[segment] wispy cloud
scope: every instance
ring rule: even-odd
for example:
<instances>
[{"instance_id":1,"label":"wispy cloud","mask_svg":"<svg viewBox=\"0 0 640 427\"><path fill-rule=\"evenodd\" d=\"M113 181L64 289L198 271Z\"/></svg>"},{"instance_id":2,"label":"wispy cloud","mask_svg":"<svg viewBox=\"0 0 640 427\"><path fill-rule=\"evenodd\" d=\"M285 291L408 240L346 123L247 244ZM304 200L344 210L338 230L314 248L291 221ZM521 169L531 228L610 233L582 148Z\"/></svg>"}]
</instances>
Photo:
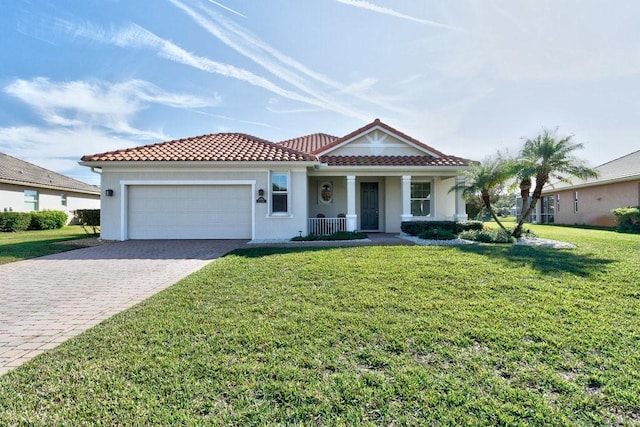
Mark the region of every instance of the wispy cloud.
<instances>
[{"instance_id":1,"label":"wispy cloud","mask_svg":"<svg viewBox=\"0 0 640 427\"><path fill-rule=\"evenodd\" d=\"M403 115L411 112L388 103L388 100L374 94L369 89L375 84L375 79L369 77L357 82L346 85L308 67L271 46L241 26L208 8L200 6L197 11L180 0L170 0L170 1L210 34L229 47L257 64L273 76L298 90L316 101L310 104L347 115L369 121L373 114L369 112L366 103L377 111L381 109L390 110ZM363 101L366 105L356 106L352 104ZM336 95L350 94L348 98Z\"/></svg>"},{"instance_id":2,"label":"wispy cloud","mask_svg":"<svg viewBox=\"0 0 640 427\"><path fill-rule=\"evenodd\" d=\"M268 91L284 98L316 106L351 117L355 117L362 120L367 120L370 116L341 104L335 103L320 96L309 96L292 90L286 89L266 78L242 68L212 60L206 57L191 53L172 42L162 38L140 26L135 24L129 24L121 28L108 30L92 25L83 24L77 25L65 21L59 27L74 37L82 37L129 49L149 49L153 51L159 56L194 68L208 73L217 74L240 80Z\"/></svg>"},{"instance_id":3,"label":"wispy cloud","mask_svg":"<svg viewBox=\"0 0 640 427\"><path fill-rule=\"evenodd\" d=\"M463 29L426 19L419 18L404 14L392 9L376 5L367 1L361 0L336 0L337 2L348 5L391 16L434 27L444 29L456 31L463 31Z\"/></svg>"},{"instance_id":4,"label":"wispy cloud","mask_svg":"<svg viewBox=\"0 0 640 427\"><path fill-rule=\"evenodd\" d=\"M160 132L138 129L131 124L136 114L151 104L156 104L179 108L196 108L215 105L220 102L219 97L213 96L207 99L186 94L179 94L167 92L148 82L141 80L133 80L112 84L101 81L85 81L53 82L46 78L39 77L31 80L18 79L5 86L4 92L21 100L39 113L42 120L48 125L71 127L77 127L89 125L103 128L108 132L126 135L142 139L162 139L166 136Z\"/></svg>"},{"instance_id":5,"label":"wispy cloud","mask_svg":"<svg viewBox=\"0 0 640 427\"><path fill-rule=\"evenodd\" d=\"M246 16L241 13L222 4L216 1L212 0L206 0L213 4L221 8L239 16L244 17L242 18L247 18Z\"/></svg>"}]
</instances>

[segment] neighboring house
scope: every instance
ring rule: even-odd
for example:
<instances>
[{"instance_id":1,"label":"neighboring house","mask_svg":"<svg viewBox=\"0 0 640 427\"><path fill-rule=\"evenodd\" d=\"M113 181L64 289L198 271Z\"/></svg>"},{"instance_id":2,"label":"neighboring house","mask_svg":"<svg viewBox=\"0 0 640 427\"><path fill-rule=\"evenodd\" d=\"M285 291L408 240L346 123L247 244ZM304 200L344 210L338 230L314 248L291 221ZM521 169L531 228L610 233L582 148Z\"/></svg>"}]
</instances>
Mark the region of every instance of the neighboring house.
<instances>
[{"instance_id":1,"label":"neighboring house","mask_svg":"<svg viewBox=\"0 0 640 427\"><path fill-rule=\"evenodd\" d=\"M9 212L7 211L23 212L47 210L58 210L67 212L70 221L73 217L73 211L80 209L100 209L100 192L99 188L43 168L0 152L0 211Z\"/></svg>"},{"instance_id":2,"label":"neighboring house","mask_svg":"<svg viewBox=\"0 0 640 427\"><path fill-rule=\"evenodd\" d=\"M596 167L600 175L596 178L575 181L571 184L559 183L544 188L537 212L542 223L549 223L575 225L617 226L616 218L610 211L619 207L636 206L640 205L640 150L627 155Z\"/></svg>"},{"instance_id":3,"label":"neighboring house","mask_svg":"<svg viewBox=\"0 0 640 427\"><path fill-rule=\"evenodd\" d=\"M399 233L402 221L414 219L466 219L465 204L460 192L450 191L469 164L469 160L447 155L379 121L375 121L343 137L314 134L275 143L241 133L224 133L199 136L82 157L80 164L101 169L102 205L101 237L108 240L202 238L283 239L314 233L325 234L339 230Z\"/></svg>"}]
</instances>

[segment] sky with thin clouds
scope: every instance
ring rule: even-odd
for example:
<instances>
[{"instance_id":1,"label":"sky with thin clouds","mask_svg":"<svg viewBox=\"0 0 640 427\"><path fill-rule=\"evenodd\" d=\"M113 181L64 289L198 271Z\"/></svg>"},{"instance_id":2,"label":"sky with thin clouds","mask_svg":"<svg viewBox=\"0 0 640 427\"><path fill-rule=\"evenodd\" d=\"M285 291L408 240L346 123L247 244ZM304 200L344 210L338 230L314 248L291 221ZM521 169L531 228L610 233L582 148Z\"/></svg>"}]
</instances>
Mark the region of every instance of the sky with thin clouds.
<instances>
[{"instance_id":1,"label":"sky with thin clouds","mask_svg":"<svg viewBox=\"0 0 640 427\"><path fill-rule=\"evenodd\" d=\"M0 21L0 151L89 183L99 184L99 177L77 163L82 155L216 132L245 132L274 142L318 132L342 136L378 118L389 125L448 154L480 161L500 150L515 153L525 138L534 137L544 128L557 128L560 136L571 134L586 147L578 154L593 167L640 149L640 2L633 0L447 0L268 0L15 0L4 3Z\"/></svg>"}]
</instances>

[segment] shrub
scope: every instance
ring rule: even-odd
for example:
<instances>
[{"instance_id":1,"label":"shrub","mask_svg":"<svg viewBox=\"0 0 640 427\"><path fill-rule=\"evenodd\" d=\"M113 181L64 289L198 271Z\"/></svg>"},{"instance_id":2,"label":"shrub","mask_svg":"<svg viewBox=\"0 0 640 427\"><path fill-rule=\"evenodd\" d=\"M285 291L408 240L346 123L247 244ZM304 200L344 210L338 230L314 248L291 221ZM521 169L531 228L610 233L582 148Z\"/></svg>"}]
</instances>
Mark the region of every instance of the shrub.
<instances>
[{"instance_id":1,"label":"shrub","mask_svg":"<svg viewBox=\"0 0 640 427\"><path fill-rule=\"evenodd\" d=\"M436 228L431 228L426 230L425 230L418 235L419 239L434 240L452 240L457 238L456 234L449 230L440 229Z\"/></svg>"},{"instance_id":2,"label":"shrub","mask_svg":"<svg viewBox=\"0 0 640 427\"><path fill-rule=\"evenodd\" d=\"M100 225L100 209L80 209L75 211L74 219L78 224L82 226L83 230L88 234L87 228L91 228L93 234L98 234Z\"/></svg>"},{"instance_id":3,"label":"shrub","mask_svg":"<svg viewBox=\"0 0 640 427\"><path fill-rule=\"evenodd\" d=\"M45 230L58 229L63 227L66 225L68 218L67 214L63 211L53 211L46 210L42 211L31 212L31 219L29 228L35 230Z\"/></svg>"},{"instance_id":4,"label":"shrub","mask_svg":"<svg viewBox=\"0 0 640 427\"><path fill-rule=\"evenodd\" d=\"M458 234L463 231L468 230L481 230L483 226L483 223L479 221L407 221L401 223L401 230L405 233L413 236L417 236L421 233L427 230L434 229L446 230L450 231L454 234Z\"/></svg>"},{"instance_id":5,"label":"shrub","mask_svg":"<svg viewBox=\"0 0 640 427\"><path fill-rule=\"evenodd\" d=\"M640 233L640 206L635 207L619 208L612 210L612 212L617 218L618 222L617 231L627 233Z\"/></svg>"},{"instance_id":6,"label":"shrub","mask_svg":"<svg viewBox=\"0 0 640 427\"><path fill-rule=\"evenodd\" d=\"M494 229L492 230L469 230L461 232L459 237L462 239L482 242L487 243L514 243L516 239L507 232L501 229Z\"/></svg>"},{"instance_id":7,"label":"shrub","mask_svg":"<svg viewBox=\"0 0 640 427\"><path fill-rule=\"evenodd\" d=\"M24 231L28 229L31 222L31 216L29 213L15 212L0 212L0 231L5 232L9 232Z\"/></svg>"}]
</instances>

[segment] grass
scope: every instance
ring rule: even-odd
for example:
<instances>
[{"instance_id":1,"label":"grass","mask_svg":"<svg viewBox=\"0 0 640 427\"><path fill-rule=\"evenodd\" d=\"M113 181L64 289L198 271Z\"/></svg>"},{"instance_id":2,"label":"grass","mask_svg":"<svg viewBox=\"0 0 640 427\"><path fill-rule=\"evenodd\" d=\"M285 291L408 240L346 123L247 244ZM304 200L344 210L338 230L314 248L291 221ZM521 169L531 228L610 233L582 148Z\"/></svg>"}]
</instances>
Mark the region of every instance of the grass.
<instances>
[{"instance_id":1,"label":"grass","mask_svg":"<svg viewBox=\"0 0 640 427\"><path fill-rule=\"evenodd\" d=\"M0 424L5 425L574 425L640 425L640 236L603 231L531 226L538 236L576 243L577 250L558 250L520 246L480 245L453 247L392 246L388 247L242 249L216 261L149 300L110 319L0 378Z\"/></svg>"},{"instance_id":2,"label":"grass","mask_svg":"<svg viewBox=\"0 0 640 427\"><path fill-rule=\"evenodd\" d=\"M79 246L60 244L60 242L77 239L86 238L87 236L80 226L67 226L60 229L52 230L39 230L16 232L4 232L0 233L0 264L4 264L22 260L66 251L77 248Z\"/></svg>"}]
</instances>

